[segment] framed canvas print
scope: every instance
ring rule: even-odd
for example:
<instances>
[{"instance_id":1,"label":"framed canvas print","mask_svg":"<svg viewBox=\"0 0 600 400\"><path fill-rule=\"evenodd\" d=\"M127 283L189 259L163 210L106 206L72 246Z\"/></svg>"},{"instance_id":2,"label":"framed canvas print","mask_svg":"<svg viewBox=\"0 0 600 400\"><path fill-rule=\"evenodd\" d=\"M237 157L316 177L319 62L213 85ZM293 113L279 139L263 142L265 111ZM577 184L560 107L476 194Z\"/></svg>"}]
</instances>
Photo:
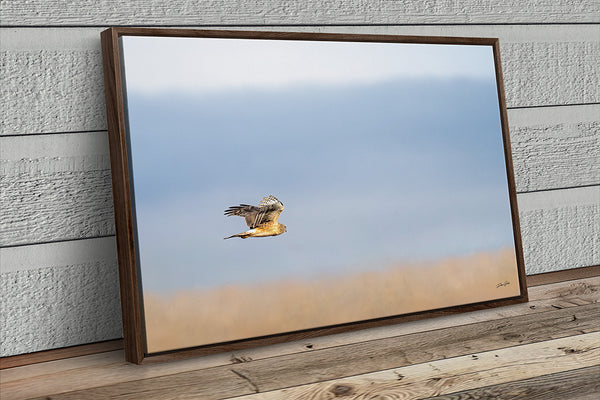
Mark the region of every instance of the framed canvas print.
<instances>
[{"instance_id":1,"label":"framed canvas print","mask_svg":"<svg viewBox=\"0 0 600 400\"><path fill-rule=\"evenodd\" d=\"M527 297L512 163L497 39L126 28L112 28L102 33L104 67L126 357L136 363L214 353L525 301Z\"/></svg>"}]
</instances>

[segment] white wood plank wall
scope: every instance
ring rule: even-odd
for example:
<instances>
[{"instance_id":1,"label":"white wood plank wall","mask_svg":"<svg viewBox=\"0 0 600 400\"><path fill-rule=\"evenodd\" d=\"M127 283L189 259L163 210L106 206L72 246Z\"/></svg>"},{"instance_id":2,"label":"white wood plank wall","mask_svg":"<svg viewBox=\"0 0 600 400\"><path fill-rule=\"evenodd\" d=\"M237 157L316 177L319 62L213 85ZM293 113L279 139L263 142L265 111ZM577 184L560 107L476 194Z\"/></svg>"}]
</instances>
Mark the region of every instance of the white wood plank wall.
<instances>
[{"instance_id":1,"label":"white wood plank wall","mask_svg":"<svg viewBox=\"0 0 600 400\"><path fill-rule=\"evenodd\" d=\"M249 0L200 2L188 0L122 2L117 0L36 0L0 0L1 99L0 144L0 304L0 356L5 356L119 338L121 331L111 189L99 33L108 26L144 26L428 35L500 37L526 264L528 274L600 264L600 10L598 0L476 0L454 1L313 0L301 1Z\"/></svg>"}]
</instances>

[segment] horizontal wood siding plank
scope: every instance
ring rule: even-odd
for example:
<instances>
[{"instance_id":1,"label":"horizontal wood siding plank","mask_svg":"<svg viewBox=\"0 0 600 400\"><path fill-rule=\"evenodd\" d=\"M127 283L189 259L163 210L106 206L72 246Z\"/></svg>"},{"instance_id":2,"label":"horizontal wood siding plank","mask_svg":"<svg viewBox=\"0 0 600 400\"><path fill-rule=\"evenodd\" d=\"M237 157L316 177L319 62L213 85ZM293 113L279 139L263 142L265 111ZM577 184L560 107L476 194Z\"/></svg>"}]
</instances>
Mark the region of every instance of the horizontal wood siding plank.
<instances>
[{"instance_id":1,"label":"horizontal wood siding plank","mask_svg":"<svg viewBox=\"0 0 600 400\"><path fill-rule=\"evenodd\" d=\"M0 133L7 134L12 131L33 133L48 132L62 132L106 129L106 117L102 79L101 56L98 50L88 50L76 51L41 50L16 53L2 51L0 55L3 72L1 80L3 87L0 91L5 102L3 106L2 115L3 120Z\"/></svg>"},{"instance_id":2,"label":"horizontal wood siding plank","mask_svg":"<svg viewBox=\"0 0 600 400\"><path fill-rule=\"evenodd\" d=\"M600 68L595 62L600 56L600 41L583 43L565 42L552 45L542 42L538 42L501 45L501 52L507 107L520 107L546 105L556 105L590 103L600 103Z\"/></svg>"},{"instance_id":3,"label":"horizontal wood siding plank","mask_svg":"<svg viewBox=\"0 0 600 400\"><path fill-rule=\"evenodd\" d=\"M1 201L3 212L0 216L0 246L34 243L114 235L114 221L108 138L106 132L92 133L29 136L0 138L0 188L3 194Z\"/></svg>"},{"instance_id":4,"label":"horizontal wood siding plank","mask_svg":"<svg viewBox=\"0 0 600 400\"><path fill-rule=\"evenodd\" d=\"M21 159L14 162L0 161L0 188L3 194L1 201L3 211L0 217L0 246L26 244L114 235L114 220L109 156L107 154L69 157L46 157L39 159Z\"/></svg>"},{"instance_id":5,"label":"horizontal wood siding plank","mask_svg":"<svg viewBox=\"0 0 600 400\"><path fill-rule=\"evenodd\" d=\"M520 212L520 220L526 269L528 274L536 274L553 270L573 268L600 264L600 186L596 186L597 192L597 203L589 205L573 205L568 207L546 208Z\"/></svg>"},{"instance_id":6,"label":"horizontal wood siding plank","mask_svg":"<svg viewBox=\"0 0 600 400\"><path fill-rule=\"evenodd\" d=\"M333 348L240 363L234 366L218 367L126 382L53 396L52 399L104 399L118 396L121 400L141 398L164 398L169 397L213 399L251 394L377 371L473 354L473 349L483 352L567 337L575 335L597 332L600 321L600 306L588 305L570 309L556 310L529 316L519 316L496 321L485 322L396 337L392 337ZM239 386L238 378L243 378L247 385Z\"/></svg>"},{"instance_id":7,"label":"horizontal wood siding plank","mask_svg":"<svg viewBox=\"0 0 600 400\"><path fill-rule=\"evenodd\" d=\"M239 400L314 399L326 399L344 393L346 399L383 399L387 398L409 400L432 396L431 398L455 399L514 398L503 394L512 392L505 384L510 383L522 388L524 380L548 384L548 375L569 372L568 376L573 376L571 370L594 366L594 358L600 355L600 344L593 342L600 339L599 332L577 336L457 357L366 374L285 389L234 398ZM476 395L469 398L468 394L483 394L489 392L481 390L484 385L495 396ZM572 381L567 390L561 393L573 393ZM580 372L582 378L590 377L590 374ZM580 384L588 384L580 380L572 379ZM590 369L599 373L600 367ZM528 393L520 390L520 396ZM560 399L571 397L554 397Z\"/></svg>"},{"instance_id":8,"label":"horizontal wood siding plank","mask_svg":"<svg viewBox=\"0 0 600 400\"><path fill-rule=\"evenodd\" d=\"M2 267L0 271L0 300L3 311L0 316L0 335L2 339L0 357L122 338L118 272L116 258L116 245L114 237L96 239L11 248L0 248Z\"/></svg>"},{"instance_id":9,"label":"horizontal wood siding plank","mask_svg":"<svg viewBox=\"0 0 600 400\"><path fill-rule=\"evenodd\" d=\"M106 124L99 35L101 28L60 29L20 29L2 28L1 64L4 72L0 78L0 94L7 100L1 111L0 135L97 130L106 129ZM380 27L330 27L273 27L260 29L274 30L360 33L499 37L501 41L501 53L508 107L521 107L591 103L600 103L600 67L596 62L600 57L600 25L567 26L552 25L541 27L517 26L445 26L424 27L420 26Z\"/></svg>"},{"instance_id":10,"label":"horizontal wood siding plank","mask_svg":"<svg viewBox=\"0 0 600 400\"><path fill-rule=\"evenodd\" d=\"M130 3L113 0L101 0L92 2L79 0L69 2L68 8L59 0L49 0L33 3L23 0L11 0L2 5L0 17L4 26L94 25L238 25L242 22L249 25L298 24L432 24L449 23L453 24L502 23L553 23L598 22L600 10L598 3L592 0L585 0L574 3L568 0L512 0L499 3L493 0L473 0L458 3L453 1L425 2L414 0L400 2L351 0L342 2L331 0L282 1L270 0L252 0L234 1L218 0L200 3L190 0L172 0L167 3L157 0L148 0Z\"/></svg>"},{"instance_id":11,"label":"horizontal wood siding plank","mask_svg":"<svg viewBox=\"0 0 600 400\"><path fill-rule=\"evenodd\" d=\"M551 107L532 109L514 109L508 111L509 127L517 191L523 192L552 189L596 184L600 184L600 105L585 105L585 106Z\"/></svg>"},{"instance_id":12,"label":"horizontal wood siding plank","mask_svg":"<svg viewBox=\"0 0 600 400\"><path fill-rule=\"evenodd\" d=\"M114 339L118 339L122 337L118 273L116 265L116 250L113 243L112 258L108 254L98 257L92 253L85 262L54 265L40 262L37 268L3 271L0 275L0 300L3 311L0 315L1 336L0 357ZM3 264L10 262L5 249L1 249Z\"/></svg>"},{"instance_id":13,"label":"horizontal wood siding plank","mask_svg":"<svg viewBox=\"0 0 600 400\"><path fill-rule=\"evenodd\" d=\"M2 199L3 211L0 220L0 245L2 246L105 236L114 234L114 223L110 169L86 171L69 170L47 174L39 173L34 175L24 174L11 181L6 175L0 185L5 194ZM68 159L65 167L71 169L78 160Z\"/></svg>"}]
</instances>

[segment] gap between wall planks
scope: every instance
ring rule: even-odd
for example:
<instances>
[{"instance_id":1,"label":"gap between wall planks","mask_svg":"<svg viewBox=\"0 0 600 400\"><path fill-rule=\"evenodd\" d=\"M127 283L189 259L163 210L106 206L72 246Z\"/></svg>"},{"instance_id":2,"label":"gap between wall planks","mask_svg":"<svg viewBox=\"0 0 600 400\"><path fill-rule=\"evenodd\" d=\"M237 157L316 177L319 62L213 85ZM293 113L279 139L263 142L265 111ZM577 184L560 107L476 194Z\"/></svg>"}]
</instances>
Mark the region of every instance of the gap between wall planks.
<instances>
[{"instance_id":1,"label":"gap between wall planks","mask_svg":"<svg viewBox=\"0 0 600 400\"><path fill-rule=\"evenodd\" d=\"M65 348L49 350L0 358L0 370L38 363L106 352L123 349L123 339L117 339L96 343L73 346ZM527 305L533 309L541 310L537 306L528 304L537 302L546 294L548 290L556 290L553 286L563 287L571 281L586 279L600 276L600 266L592 266L527 276L526 281L529 288L541 286L548 286L534 290L530 290L530 302L510 307L519 309ZM565 299L569 294L567 289L559 298ZM440 318L436 318L429 320L433 323L437 323ZM499 314L503 314L503 308L499 308ZM487 312L489 310L474 312L477 313ZM467 316L473 313L466 313ZM355 332L356 336L360 334Z\"/></svg>"}]
</instances>

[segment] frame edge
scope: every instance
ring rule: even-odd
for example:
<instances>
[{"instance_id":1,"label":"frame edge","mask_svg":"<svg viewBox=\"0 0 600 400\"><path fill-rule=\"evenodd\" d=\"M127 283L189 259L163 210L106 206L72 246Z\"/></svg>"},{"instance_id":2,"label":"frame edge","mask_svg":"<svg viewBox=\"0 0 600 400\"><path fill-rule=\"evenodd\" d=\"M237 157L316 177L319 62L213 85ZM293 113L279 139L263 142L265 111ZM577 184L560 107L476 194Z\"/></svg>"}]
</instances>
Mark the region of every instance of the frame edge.
<instances>
[{"instance_id":1,"label":"frame edge","mask_svg":"<svg viewBox=\"0 0 600 400\"><path fill-rule=\"evenodd\" d=\"M514 170L512 159L512 155L509 126L508 120L501 62L499 38L495 38L492 44L496 74L496 82L499 106L501 127L503 139L506 173L509 191L509 198L513 229L513 233L518 274L519 278L520 297L524 303L529 300L523 250L521 229L518 208Z\"/></svg>"},{"instance_id":2,"label":"frame edge","mask_svg":"<svg viewBox=\"0 0 600 400\"><path fill-rule=\"evenodd\" d=\"M500 57L499 38L354 34L211 30L183 29L133 28L117 27L101 32L110 151L117 241L125 352L126 360L137 364L185 358L293 340L337 333L425 318L524 302L528 301L527 286L516 197L516 191ZM123 79L120 68L119 37L124 35L137 36L217 37L225 38L292 40L354 41L363 42L390 42L475 45L491 46L493 50L505 162L509 193L520 294L514 297L488 301L483 304L470 304L425 312L311 329L307 331L282 333L271 336L176 350L174 352L145 354L144 350L141 308L141 294L138 285L132 203L124 110Z\"/></svg>"},{"instance_id":3,"label":"frame edge","mask_svg":"<svg viewBox=\"0 0 600 400\"><path fill-rule=\"evenodd\" d=\"M129 162L126 151L127 145L124 117L124 101L122 91L122 82L118 39L119 35L118 30L114 28L109 28L101 33L105 95L113 193L113 197L119 274L125 357L127 361L138 364L142 362L144 355L142 339L142 328L136 263L129 179Z\"/></svg>"}]
</instances>

